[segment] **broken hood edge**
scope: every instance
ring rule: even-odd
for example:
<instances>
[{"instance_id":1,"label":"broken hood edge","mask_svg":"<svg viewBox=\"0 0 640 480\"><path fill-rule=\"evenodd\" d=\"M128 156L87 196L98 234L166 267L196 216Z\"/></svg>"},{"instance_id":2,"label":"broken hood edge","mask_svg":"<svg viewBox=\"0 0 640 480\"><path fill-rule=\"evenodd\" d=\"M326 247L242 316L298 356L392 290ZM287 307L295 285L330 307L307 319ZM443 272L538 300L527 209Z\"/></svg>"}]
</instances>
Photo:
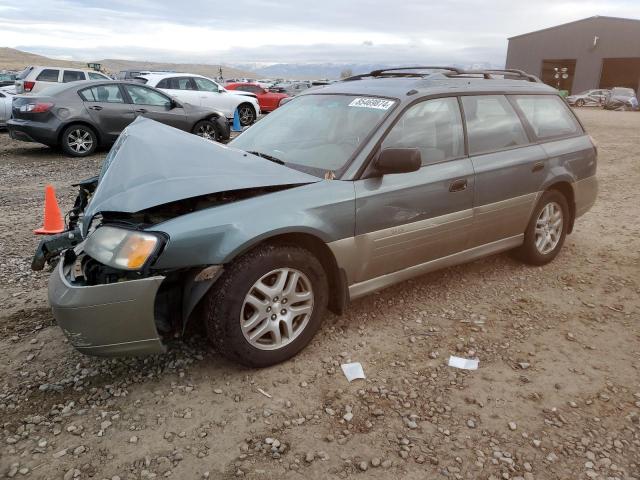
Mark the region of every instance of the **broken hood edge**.
<instances>
[{"instance_id":1,"label":"broken hood edge","mask_svg":"<svg viewBox=\"0 0 640 480\"><path fill-rule=\"evenodd\" d=\"M140 117L123 131L104 161L98 185L84 214L82 232L85 237L94 216L102 212L114 212L133 213L157 206L194 197L228 191L275 186L308 184L318 182L322 179L247 153L243 151L212 142L146 118Z\"/></svg>"}]
</instances>

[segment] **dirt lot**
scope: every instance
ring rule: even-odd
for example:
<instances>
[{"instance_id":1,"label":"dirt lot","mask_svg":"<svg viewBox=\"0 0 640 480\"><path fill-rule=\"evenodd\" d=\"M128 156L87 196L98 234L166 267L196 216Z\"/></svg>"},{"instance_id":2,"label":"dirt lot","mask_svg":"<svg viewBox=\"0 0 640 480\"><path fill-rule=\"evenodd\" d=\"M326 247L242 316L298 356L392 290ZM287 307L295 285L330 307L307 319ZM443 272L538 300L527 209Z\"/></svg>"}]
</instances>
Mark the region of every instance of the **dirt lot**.
<instances>
[{"instance_id":1,"label":"dirt lot","mask_svg":"<svg viewBox=\"0 0 640 480\"><path fill-rule=\"evenodd\" d=\"M108 360L85 357L74 351L56 326L46 304L47 274L29 271L30 256L38 240L30 234L40 221L43 186L53 182L64 210L69 207L75 192L70 183L96 173L105 152L86 160L73 160L41 147L12 141L0 133L0 418L0 477L61 479L218 478L295 479L338 478L577 479L640 479L640 114L585 110L578 112L600 147L600 197L593 210L581 218L559 257L549 266L532 269L503 254L415 279L355 302L343 317L330 316L311 345L292 361L266 370L248 370L225 362L198 336L175 342L166 356L143 359ZM338 365L349 360L362 362L367 378L348 384ZM450 354L480 358L479 370L470 372L445 366Z\"/></svg>"}]
</instances>

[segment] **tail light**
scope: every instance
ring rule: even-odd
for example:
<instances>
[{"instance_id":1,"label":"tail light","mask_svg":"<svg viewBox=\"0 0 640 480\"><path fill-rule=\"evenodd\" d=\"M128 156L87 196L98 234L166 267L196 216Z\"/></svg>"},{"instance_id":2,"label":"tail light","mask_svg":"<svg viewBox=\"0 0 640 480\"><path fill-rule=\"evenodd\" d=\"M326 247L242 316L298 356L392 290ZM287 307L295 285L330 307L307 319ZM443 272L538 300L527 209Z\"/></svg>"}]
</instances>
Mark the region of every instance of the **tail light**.
<instances>
[{"instance_id":1,"label":"tail light","mask_svg":"<svg viewBox=\"0 0 640 480\"><path fill-rule=\"evenodd\" d=\"M25 92L30 92L32 91L34 87L36 82L34 81L24 81L23 83L23 87Z\"/></svg>"},{"instance_id":2,"label":"tail light","mask_svg":"<svg viewBox=\"0 0 640 480\"><path fill-rule=\"evenodd\" d=\"M48 111L52 108L54 104L50 102L40 102L36 103L30 103L20 106L19 111L25 113L43 113Z\"/></svg>"}]
</instances>

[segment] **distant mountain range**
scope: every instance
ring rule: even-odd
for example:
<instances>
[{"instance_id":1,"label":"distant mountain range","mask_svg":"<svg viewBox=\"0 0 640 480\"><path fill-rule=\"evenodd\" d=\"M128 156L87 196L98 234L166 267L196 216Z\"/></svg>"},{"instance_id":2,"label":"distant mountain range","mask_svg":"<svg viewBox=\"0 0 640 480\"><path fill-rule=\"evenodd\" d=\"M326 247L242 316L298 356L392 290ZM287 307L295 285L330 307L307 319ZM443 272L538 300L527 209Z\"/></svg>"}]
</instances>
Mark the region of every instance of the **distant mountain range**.
<instances>
[{"instance_id":1,"label":"distant mountain range","mask_svg":"<svg viewBox=\"0 0 640 480\"><path fill-rule=\"evenodd\" d=\"M228 78L237 77L256 77L254 72L223 65L207 64L168 63L113 59L92 60L96 63L100 63L105 72L114 74L122 70L133 69L156 70L164 70L194 73L210 77L218 77L219 68L222 67L224 77ZM30 65L36 65L78 68L87 68L86 62L55 59L11 48L0 47L0 70L21 70Z\"/></svg>"},{"instance_id":2,"label":"distant mountain range","mask_svg":"<svg viewBox=\"0 0 640 480\"><path fill-rule=\"evenodd\" d=\"M405 66L413 66L417 65L416 63L403 65L393 64L354 64L320 63L283 63L266 65L257 63L249 64L230 64L235 68L251 71L259 78L315 79L337 79L341 77L341 73L345 71L350 71L353 75L369 72L373 70ZM465 65L455 64L451 66L467 69L476 69L503 68L503 65L493 65L489 63L477 63Z\"/></svg>"},{"instance_id":3,"label":"distant mountain range","mask_svg":"<svg viewBox=\"0 0 640 480\"><path fill-rule=\"evenodd\" d=\"M164 70L194 73L216 78L221 67L225 78L274 78L297 79L339 79L343 71L349 71L354 75L378 69L405 66L411 66L417 64L405 65L382 63L273 63L269 64L261 63L230 63L221 65L211 64L181 63L171 63L113 59L94 60L101 64L103 69L110 73L116 73L121 70L133 69L156 70ZM0 48L0 71L4 69L13 70L21 70L29 65L64 66L79 68L86 68L86 62L55 59L11 48ZM502 68L502 65L494 65L487 63L478 63L465 65L455 64L453 66L470 69L491 68Z\"/></svg>"}]
</instances>

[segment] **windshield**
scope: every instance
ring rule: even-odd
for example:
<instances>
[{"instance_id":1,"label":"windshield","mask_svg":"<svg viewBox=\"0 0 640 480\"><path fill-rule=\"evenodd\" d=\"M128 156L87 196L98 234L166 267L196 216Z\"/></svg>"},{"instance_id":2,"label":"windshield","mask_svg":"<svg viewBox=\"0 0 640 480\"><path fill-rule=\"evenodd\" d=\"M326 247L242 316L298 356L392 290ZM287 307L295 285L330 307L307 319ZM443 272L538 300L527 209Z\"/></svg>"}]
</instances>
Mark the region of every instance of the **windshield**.
<instances>
[{"instance_id":1,"label":"windshield","mask_svg":"<svg viewBox=\"0 0 640 480\"><path fill-rule=\"evenodd\" d=\"M296 98L268 115L231 142L232 146L248 152L267 156L288 166L321 177L344 168L365 139L392 109L397 102L388 99L347 95L307 95Z\"/></svg>"}]
</instances>

